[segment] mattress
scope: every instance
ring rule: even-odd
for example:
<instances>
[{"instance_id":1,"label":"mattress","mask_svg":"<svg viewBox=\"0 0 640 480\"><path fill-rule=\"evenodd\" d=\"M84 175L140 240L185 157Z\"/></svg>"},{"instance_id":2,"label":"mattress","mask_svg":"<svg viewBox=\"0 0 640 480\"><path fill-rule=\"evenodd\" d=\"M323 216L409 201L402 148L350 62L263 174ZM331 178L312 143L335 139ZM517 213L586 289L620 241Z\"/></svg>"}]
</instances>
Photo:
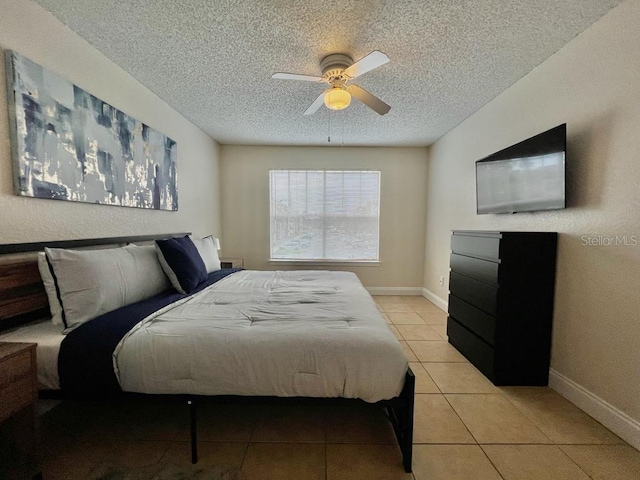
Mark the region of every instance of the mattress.
<instances>
[{"instance_id":1,"label":"mattress","mask_svg":"<svg viewBox=\"0 0 640 480\"><path fill-rule=\"evenodd\" d=\"M55 390L59 389L58 363L58 357L61 343L65 337L62 333L62 325L53 325L50 320L38 323L26 325L15 330L0 335L0 341L15 342L37 343L37 368L38 388L42 390Z\"/></svg>"},{"instance_id":2,"label":"mattress","mask_svg":"<svg viewBox=\"0 0 640 480\"><path fill-rule=\"evenodd\" d=\"M408 363L402 348L377 309L373 300L353 273L320 271L241 271L227 277L193 296L164 308L140 322L120 341L113 354L114 368L123 391L156 394L232 395L296 397L345 397L374 402L398 396L403 386Z\"/></svg>"}]
</instances>

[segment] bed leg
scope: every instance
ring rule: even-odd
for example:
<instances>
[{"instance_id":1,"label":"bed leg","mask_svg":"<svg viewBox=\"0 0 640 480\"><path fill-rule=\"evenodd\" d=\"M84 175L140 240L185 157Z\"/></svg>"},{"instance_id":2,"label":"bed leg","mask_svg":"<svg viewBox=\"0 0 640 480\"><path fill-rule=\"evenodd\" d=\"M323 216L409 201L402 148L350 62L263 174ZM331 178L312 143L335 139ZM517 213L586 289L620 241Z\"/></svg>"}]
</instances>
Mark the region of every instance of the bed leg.
<instances>
[{"instance_id":1,"label":"bed leg","mask_svg":"<svg viewBox=\"0 0 640 480\"><path fill-rule=\"evenodd\" d=\"M197 441L197 430L196 403L192 400L188 400L189 409L190 413L190 425L191 447L191 460L192 464L196 464L198 462Z\"/></svg>"},{"instance_id":2,"label":"bed leg","mask_svg":"<svg viewBox=\"0 0 640 480\"><path fill-rule=\"evenodd\" d=\"M389 408L390 417L398 442L403 458L403 466L406 473L412 473L413 426L414 411L415 377L411 369L408 369L405 379L405 384L399 397L402 402L401 406Z\"/></svg>"},{"instance_id":3,"label":"bed leg","mask_svg":"<svg viewBox=\"0 0 640 480\"><path fill-rule=\"evenodd\" d=\"M413 430L414 420L415 377L413 372L409 369L407 373L405 389L403 389L403 393L407 401L406 407L404 410L404 423L403 427L404 431L404 444L402 449L403 457L403 465L407 474L412 471Z\"/></svg>"}]
</instances>

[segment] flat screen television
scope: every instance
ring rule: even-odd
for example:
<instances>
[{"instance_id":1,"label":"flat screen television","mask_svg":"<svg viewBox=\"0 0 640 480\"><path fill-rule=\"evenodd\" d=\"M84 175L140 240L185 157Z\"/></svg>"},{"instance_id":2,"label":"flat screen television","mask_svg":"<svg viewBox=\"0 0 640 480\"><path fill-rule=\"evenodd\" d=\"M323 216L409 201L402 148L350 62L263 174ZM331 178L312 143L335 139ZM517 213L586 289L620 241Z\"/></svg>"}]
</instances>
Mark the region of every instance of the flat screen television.
<instances>
[{"instance_id":1,"label":"flat screen television","mask_svg":"<svg viewBox=\"0 0 640 480\"><path fill-rule=\"evenodd\" d=\"M565 168L566 146L566 124L562 124L477 161L476 168L477 214L514 213L565 208Z\"/></svg>"}]
</instances>

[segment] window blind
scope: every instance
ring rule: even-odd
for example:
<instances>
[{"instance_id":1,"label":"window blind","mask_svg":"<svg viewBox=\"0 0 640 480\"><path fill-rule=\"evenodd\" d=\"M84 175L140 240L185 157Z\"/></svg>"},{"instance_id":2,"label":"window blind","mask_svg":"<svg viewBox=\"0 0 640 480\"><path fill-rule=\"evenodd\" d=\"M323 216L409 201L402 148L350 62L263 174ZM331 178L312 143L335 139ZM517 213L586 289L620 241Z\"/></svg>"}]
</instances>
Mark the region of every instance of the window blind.
<instances>
[{"instance_id":1,"label":"window blind","mask_svg":"<svg viewBox=\"0 0 640 480\"><path fill-rule=\"evenodd\" d=\"M270 170L270 255L272 260L375 261L379 260L380 171Z\"/></svg>"}]
</instances>

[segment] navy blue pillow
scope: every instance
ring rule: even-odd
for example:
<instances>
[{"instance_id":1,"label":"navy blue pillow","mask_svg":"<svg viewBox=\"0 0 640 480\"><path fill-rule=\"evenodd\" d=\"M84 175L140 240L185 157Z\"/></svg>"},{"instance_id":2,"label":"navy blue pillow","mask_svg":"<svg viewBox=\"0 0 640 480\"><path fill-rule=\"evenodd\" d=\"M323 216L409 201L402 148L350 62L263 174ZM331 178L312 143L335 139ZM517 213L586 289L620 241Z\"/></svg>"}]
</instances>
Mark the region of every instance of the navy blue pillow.
<instances>
[{"instance_id":1,"label":"navy blue pillow","mask_svg":"<svg viewBox=\"0 0 640 480\"><path fill-rule=\"evenodd\" d=\"M192 241L187 235L183 237L156 241L156 249L158 257L164 271L174 287L181 293L189 293L193 290L202 282L207 280L208 276L205 265L197 249Z\"/></svg>"}]
</instances>

